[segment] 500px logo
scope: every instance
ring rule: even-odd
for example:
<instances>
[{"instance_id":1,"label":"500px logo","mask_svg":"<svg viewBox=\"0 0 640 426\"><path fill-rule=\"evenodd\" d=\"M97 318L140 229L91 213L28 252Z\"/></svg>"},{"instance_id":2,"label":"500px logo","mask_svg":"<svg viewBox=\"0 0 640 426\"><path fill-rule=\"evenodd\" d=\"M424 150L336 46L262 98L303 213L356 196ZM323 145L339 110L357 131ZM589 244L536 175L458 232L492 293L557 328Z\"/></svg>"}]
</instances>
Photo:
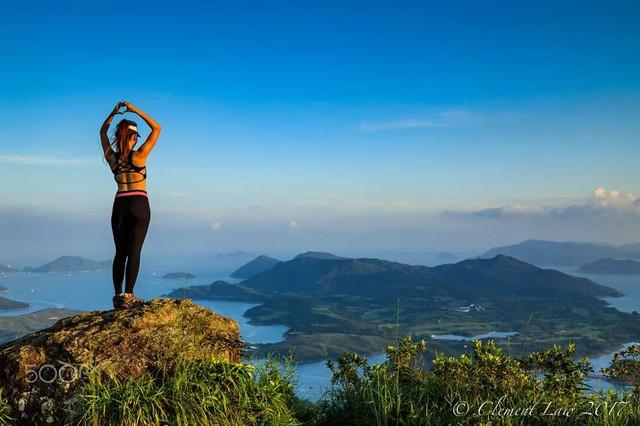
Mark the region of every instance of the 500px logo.
<instances>
[{"instance_id":1,"label":"500px logo","mask_svg":"<svg viewBox=\"0 0 640 426\"><path fill-rule=\"evenodd\" d=\"M41 381L45 383L51 383L58 379L64 382L68 383L72 382L93 369L93 367L84 364L60 362L61 366L58 367L51 364L45 364L41 366L36 370L34 368L37 364L29 364L25 365L25 379L27 383L34 383L38 381Z\"/></svg>"}]
</instances>

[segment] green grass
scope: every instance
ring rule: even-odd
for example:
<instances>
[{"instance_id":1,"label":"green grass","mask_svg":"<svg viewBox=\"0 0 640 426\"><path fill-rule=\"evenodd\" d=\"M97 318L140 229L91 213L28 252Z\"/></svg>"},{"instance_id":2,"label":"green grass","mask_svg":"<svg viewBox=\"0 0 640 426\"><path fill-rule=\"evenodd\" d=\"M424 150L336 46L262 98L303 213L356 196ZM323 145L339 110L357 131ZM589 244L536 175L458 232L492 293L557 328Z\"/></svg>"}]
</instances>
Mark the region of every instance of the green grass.
<instances>
[{"instance_id":1,"label":"green grass","mask_svg":"<svg viewBox=\"0 0 640 426\"><path fill-rule=\"evenodd\" d=\"M90 370L69 412L69 423L88 425L211 425L228 426L261 425L287 426L428 425L452 424L459 425L594 425L617 426L640 424L640 347L632 347L615 358L608 375L624 381L634 391L616 392L589 392L584 385L584 379L592 370L587 358L576 361L576 345L554 346L517 358L505 353L492 340L471 342L472 350L456 356L447 356L439 352L428 370L423 366L421 354L428 348L425 340L414 342L409 335L386 348L387 362L369 366L366 356L346 351L334 361L327 361L333 387L315 404L295 397L295 368L291 354L283 357L271 356L258 363L250 359L242 363L234 363L212 357L196 361L183 359L180 355L138 378L119 379L98 370ZM0 425L10 425L9 408L0 387Z\"/></svg>"},{"instance_id":2,"label":"green grass","mask_svg":"<svg viewBox=\"0 0 640 426\"><path fill-rule=\"evenodd\" d=\"M257 367L249 364L233 363L212 358L199 361L185 361L179 358L172 367L161 368L153 374L147 374L132 380L120 380L114 376L109 377L97 372L89 373L85 387L79 396L79 402L72 410L71 417L74 423L97 425L121 424L126 425L154 425L158 424L181 425L211 424L224 426L247 425L300 425L292 410L297 404L293 383L288 376L280 373L278 360L270 359L262 366Z\"/></svg>"},{"instance_id":3,"label":"green grass","mask_svg":"<svg viewBox=\"0 0 640 426\"><path fill-rule=\"evenodd\" d=\"M10 410L10 406L9 406L5 397L3 388L0 387L0 426L10 425L12 420L9 416Z\"/></svg>"}]
</instances>

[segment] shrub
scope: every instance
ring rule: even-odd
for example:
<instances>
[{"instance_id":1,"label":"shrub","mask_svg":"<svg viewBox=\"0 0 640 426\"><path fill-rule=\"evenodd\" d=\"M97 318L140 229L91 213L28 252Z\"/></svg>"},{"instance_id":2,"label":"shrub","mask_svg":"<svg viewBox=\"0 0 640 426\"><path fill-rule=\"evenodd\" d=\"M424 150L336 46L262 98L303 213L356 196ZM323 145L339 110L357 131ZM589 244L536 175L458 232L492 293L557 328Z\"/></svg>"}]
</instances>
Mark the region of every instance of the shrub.
<instances>
[{"instance_id":1,"label":"shrub","mask_svg":"<svg viewBox=\"0 0 640 426\"><path fill-rule=\"evenodd\" d=\"M615 353L610 366L602 369L602 373L611 378L621 381L622 383L633 387L635 398L640 399L640 345L630 345L626 350L624 350L618 353Z\"/></svg>"},{"instance_id":2,"label":"shrub","mask_svg":"<svg viewBox=\"0 0 640 426\"><path fill-rule=\"evenodd\" d=\"M584 377L592 370L586 358L574 361L575 346L572 342L565 348L558 346L532 353L523 359L516 359L502 353L492 340L485 342L473 341L473 352L453 357L436 354L431 371L427 371L418 366L418 358L426 346L424 340L414 344L408 335L396 346L387 347L387 362L372 366L360 355L347 353L338 358L337 366L331 361L326 362L332 373L333 388L318 404L317 425L422 425L445 424L473 425L480 424L526 425L568 424L573 425L623 425L640 424L640 414L637 402L632 401L629 394L620 395L615 392L585 393Z\"/></svg>"}]
</instances>

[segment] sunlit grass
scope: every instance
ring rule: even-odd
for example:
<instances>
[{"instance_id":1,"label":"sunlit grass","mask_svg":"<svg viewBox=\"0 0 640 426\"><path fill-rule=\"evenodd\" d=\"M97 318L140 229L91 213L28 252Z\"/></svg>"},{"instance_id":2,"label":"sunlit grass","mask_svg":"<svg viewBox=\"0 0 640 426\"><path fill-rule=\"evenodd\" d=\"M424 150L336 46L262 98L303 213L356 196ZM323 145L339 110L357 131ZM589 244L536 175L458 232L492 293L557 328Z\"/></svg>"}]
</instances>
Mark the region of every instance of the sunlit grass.
<instances>
[{"instance_id":1,"label":"sunlit grass","mask_svg":"<svg viewBox=\"0 0 640 426\"><path fill-rule=\"evenodd\" d=\"M94 371L88 375L86 385L79 396L81 401L72 414L75 422L92 425L122 424L131 426L164 424L175 425L218 425L225 426L248 425L299 425L290 407L294 406L295 395L292 383L279 372L279 361L271 359L261 366L224 361L213 358L196 361L177 360L158 370L155 374L145 374L135 379L123 380Z\"/></svg>"},{"instance_id":2,"label":"sunlit grass","mask_svg":"<svg viewBox=\"0 0 640 426\"><path fill-rule=\"evenodd\" d=\"M10 425L11 418L9 417L10 411L10 407L8 403L4 394L4 389L0 387L0 426Z\"/></svg>"},{"instance_id":3,"label":"sunlit grass","mask_svg":"<svg viewBox=\"0 0 640 426\"><path fill-rule=\"evenodd\" d=\"M69 414L69 424L98 425L217 425L224 426L257 425L307 426L373 425L377 426L454 424L459 425L495 424L506 425L595 425L616 426L640 424L640 395L636 392L589 392L584 390L584 377L591 370L587 359L575 360L575 345L557 346L532 353L524 358L515 358L505 353L491 341L473 341L471 352L451 357L438 352L429 371L423 368L419 360L427 345L425 341L415 342L408 336L386 348L387 362L369 365L366 357L350 352L344 353L334 361L327 361L333 386L316 404L302 400L295 396L296 372L291 356L279 357L268 354L265 360L235 363L213 357L194 361L176 357L136 378L118 378L99 370L89 370ZM635 363L636 349L630 349L629 354L615 366L617 375L626 377L636 384ZM0 425L10 425L9 408L0 387ZM491 414L491 409L500 401L501 409L514 411L534 407L528 415ZM460 402L468 405L465 413L455 412ZM487 400L490 404L484 410L480 408Z\"/></svg>"}]
</instances>

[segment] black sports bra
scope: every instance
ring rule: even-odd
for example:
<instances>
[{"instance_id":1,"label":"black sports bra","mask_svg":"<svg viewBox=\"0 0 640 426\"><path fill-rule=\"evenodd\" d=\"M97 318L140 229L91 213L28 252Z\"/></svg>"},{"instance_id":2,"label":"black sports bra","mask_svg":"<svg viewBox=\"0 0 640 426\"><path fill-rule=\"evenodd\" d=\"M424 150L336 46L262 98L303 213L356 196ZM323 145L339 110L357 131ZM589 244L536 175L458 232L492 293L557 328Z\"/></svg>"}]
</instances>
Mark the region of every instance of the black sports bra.
<instances>
[{"instance_id":1,"label":"black sports bra","mask_svg":"<svg viewBox=\"0 0 640 426\"><path fill-rule=\"evenodd\" d=\"M127 162L123 164L118 164L120 152L115 152L116 160L116 167L112 171L114 175L114 179L117 183L121 184L125 184L141 182L146 179L146 166L140 167L136 166L132 164L132 155L134 151L130 149ZM134 172L139 174L143 176L143 178L139 180L131 182L121 182L117 180L117 175L125 172ZM144 173L140 172L144 169Z\"/></svg>"}]
</instances>

